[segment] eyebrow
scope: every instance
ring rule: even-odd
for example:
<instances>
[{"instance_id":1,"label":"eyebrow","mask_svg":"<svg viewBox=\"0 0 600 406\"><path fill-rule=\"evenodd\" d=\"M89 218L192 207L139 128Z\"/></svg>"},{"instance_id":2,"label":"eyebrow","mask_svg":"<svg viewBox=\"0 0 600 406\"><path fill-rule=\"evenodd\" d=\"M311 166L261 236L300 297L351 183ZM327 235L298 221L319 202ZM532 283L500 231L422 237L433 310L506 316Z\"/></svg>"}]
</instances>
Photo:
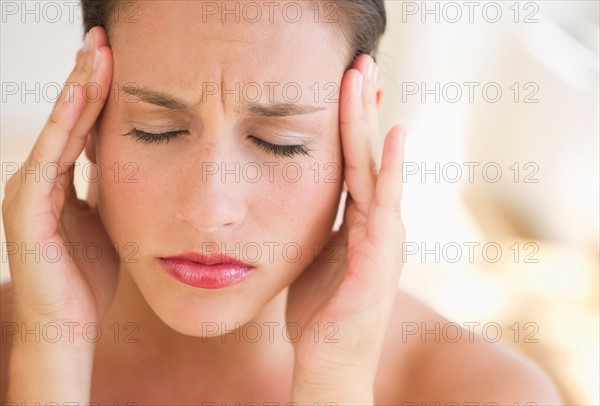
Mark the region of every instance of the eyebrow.
<instances>
[{"instance_id":1,"label":"eyebrow","mask_svg":"<svg viewBox=\"0 0 600 406\"><path fill-rule=\"evenodd\" d=\"M265 104L252 102L253 103L242 103L242 111L252 116L271 117L284 117L309 114L325 110L328 110L324 107L311 105L286 102L278 102ZM172 110L183 111L189 111L193 110L194 106L185 101L157 91L131 86L122 86L121 89L126 93L139 99L144 102Z\"/></svg>"}]
</instances>

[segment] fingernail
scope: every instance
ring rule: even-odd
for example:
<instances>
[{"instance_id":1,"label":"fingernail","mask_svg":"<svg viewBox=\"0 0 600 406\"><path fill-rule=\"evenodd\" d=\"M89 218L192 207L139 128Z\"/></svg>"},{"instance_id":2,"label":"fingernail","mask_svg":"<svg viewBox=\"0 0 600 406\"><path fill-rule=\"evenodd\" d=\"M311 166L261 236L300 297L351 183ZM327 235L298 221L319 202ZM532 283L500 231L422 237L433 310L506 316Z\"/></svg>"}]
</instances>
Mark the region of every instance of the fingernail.
<instances>
[{"instance_id":1,"label":"fingernail","mask_svg":"<svg viewBox=\"0 0 600 406\"><path fill-rule=\"evenodd\" d=\"M94 72L99 65L101 61L101 53L99 49L97 49L95 53L92 69Z\"/></svg>"},{"instance_id":2,"label":"fingernail","mask_svg":"<svg viewBox=\"0 0 600 406\"><path fill-rule=\"evenodd\" d=\"M92 43L92 39L90 33L88 32L85 37L84 42L83 52L88 52L92 50L93 45Z\"/></svg>"},{"instance_id":3,"label":"fingernail","mask_svg":"<svg viewBox=\"0 0 600 406\"><path fill-rule=\"evenodd\" d=\"M363 79L363 76L360 72L359 74L355 80L355 89L359 98L360 97L362 96Z\"/></svg>"},{"instance_id":4,"label":"fingernail","mask_svg":"<svg viewBox=\"0 0 600 406\"><path fill-rule=\"evenodd\" d=\"M377 64L375 64L373 75L372 79L374 83L376 83L378 82L379 74L379 68Z\"/></svg>"},{"instance_id":5,"label":"fingernail","mask_svg":"<svg viewBox=\"0 0 600 406\"><path fill-rule=\"evenodd\" d=\"M373 76L374 66L375 65L373 59L370 59L369 65L367 69L367 78L370 80L372 80Z\"/></svg>"}]
</instances>

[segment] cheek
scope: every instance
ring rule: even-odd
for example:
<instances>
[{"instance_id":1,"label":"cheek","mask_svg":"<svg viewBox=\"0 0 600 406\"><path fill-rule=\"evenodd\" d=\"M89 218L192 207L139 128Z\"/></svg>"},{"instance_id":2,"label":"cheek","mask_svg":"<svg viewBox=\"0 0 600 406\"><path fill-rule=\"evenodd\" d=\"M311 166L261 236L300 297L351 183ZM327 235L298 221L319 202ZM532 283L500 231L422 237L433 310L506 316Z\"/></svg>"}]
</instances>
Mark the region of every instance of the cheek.
<instances>
[{"instance_id":1,"label":"cheek","mask_svg":"<svg viewBox=\"0 0 600 406\"><path fill-rule=\"evenodd\" d=\"M165 186L169 178L168 174L159 174L151 176L148 170L149 163L147 158L137 152L139 147L134 144L129 137L120 136L124 129L106 128L103 132L97 147L97 167L102 175L97 185L97 194L98 210L107 231L112 240L122 245L134 243L140 253L145 251L144 247L149 246L148 231L155 227L155 221L158 211L166 209Z\"/></svg>"},{"instance_id":2,"label":"cheek","mask_svg":"<svg viewBox=\"0 0 600 406\"><path fill-rule=\"evenodd\" d=\"M265 195L264 203L271 216L275 213L279 213L278 218L290 232L294 231L303 232L327 226L331 216L335 216L342 186L340 165L338 161L326 161L318 160L301 166L292 164L282 167L282 175L275 187Z\"/></svg>"},{"instance_id":3,"label":"cheek","mask_svg":"<svg viewBox=\"0 0 600 406\"><path fill-rule=\"evenodd\" d=\"M320 135L315 144L309 146L311 157L296 157L292 159L280 159L275 170L274 182L261 185L255 194L257 207L252 209L261 214L265 228L277 233L281 242L297 243L304 247L314 247L315 243L322 244L329 236L337 214L343 185L342 150L339 132L337 109L332 109L326 117L320 117L318 121Z\"/></svg>"},{"instance_id":4,"label":"cheek","mask_svg":"<svg viewBox=\"0 0 600 406\"><path fill-rule=\"evenodd\" d=\"M299 164L293 161L281 164L280 176L275 183L262 193L257 203L259 208L255 210L261 213L264 227L276 236L282 247L286 244L290 244L301 247L303 260L296 265L307 265L314 257L315 251L321 249L329 238L338 210L343 182L343 175L341 165L341 156L335 150ZM288 255L293 255L293 249ZM286 255L282 252L284 261Z\"/></svg>"},{"instance_id":5,"label":"cheek","mask_svg":"<svg viewBox=\"0 0 600 406\"><path fill-rule=\"evenodd\" d=\"M108 233L112 240L122 245L126 243L135 243L137 247L144 244L139 238L144 235L143 224L140 219L147 218L148 206L148 200L143 197L148 193L140 188L139 169L139 162L131 160L123 160L124 156L118 152L99 148L97 165L103 175L97 186L98 206L99 212Z\"/></svg>"}]
</instances>

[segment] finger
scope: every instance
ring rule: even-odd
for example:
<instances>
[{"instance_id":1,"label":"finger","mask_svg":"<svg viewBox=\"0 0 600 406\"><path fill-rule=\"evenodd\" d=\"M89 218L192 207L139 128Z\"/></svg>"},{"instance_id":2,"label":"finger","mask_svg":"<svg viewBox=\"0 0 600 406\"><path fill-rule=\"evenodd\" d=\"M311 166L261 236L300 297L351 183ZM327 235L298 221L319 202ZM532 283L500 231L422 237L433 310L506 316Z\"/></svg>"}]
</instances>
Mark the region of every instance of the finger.
<instances>
[{"instance_id":1,"label":"finger","mask_svg":"<svg viewBox=\"0 0 600 406\"><path fill-rule=\"evenodd\" d=\"M363 75L363 85L362 96L364 112L365 116L371 136L375 136L379 133L377 99L376 93L379 69L373 58L370 55L364 54L357 58L352 68L359 70ZM372 150L368 151L372 154Z\"/></svg>"},{"instance_id":2,"label":"finger","mask_svg":"<svg viewBox=\"0 0 600 406\"><path fill-rule=\"evenodd\" d=\"M81 153L87 140L87 136L100 114L107 100L112 79L112 52L107 46L107 39L105 31L100 27L94 27L88 34L90 37L91 49L90 53L94 55L88 61L87 67L91 69L86 77L85 90L86 105L81 117L73 130L60 162L74 162Z\"/></svg>"},{"instance_id":3,"label":"finger","mask_svg":"<svg viewBox=\"0 0 600 406\"><path fill-rule=\"evenodd\" d=\"M366 217L374 191L376 180L376 170L371 147L371 134L368 122L366 118L362 98L362 93L364 85L364 75L356 69L349 69L343 78L340 100L340 128L344 161L344 175L349 191L358 210Z\"/></svg>"},{"instance_id":4,"label":"finger","mask_svg":"<svg viewBox=\"0 0 600 406\"><path fill-rule=\"evenodd\" d=\"M382 157L382 165L378 175L376 187L369 213L367 222L366 237L376 245L382 244L397 243L399 237L404 238L404 229L401 219L401 203L403 187L403 179L402 174L404 158L404 141L406 134L404 128L395 125L389 132L385 139Z\"/></svg>"},{"instance_id":5,"label":"finger","mask_svg":"<svg viewBox=\"0 0 600 406\"><path fill-rule=\"evenodd\" d=\"M66 173L62 175L56 184L56 187L51 189L53 208L52 206L54 217L60 219L58 224L60 228L61 221L64 216L63 213L68 210L73 197L77 198L73 183L75 166L71 166ZM59 227L59 232L62 231Z\"/></svg>"},{"instance_id":6,"label":"finger","mask_svg":"<svg viewBox=\"0 0 600 406\"><path fill-rule=\"evenodd\" d=\"M50 196L51 191L65 169L58 164L60 158L67 143L70 134L80 116L84 106L82 90L79 84L71 87L65 96L53 110L44 128L26 160L23 170L28 171L21 177L25 179L23 186L28 192L34 195L27 201L34 202ZM47 171L52 169L51 166L55 168L51 176L47 176ZM38 176L44 169L45 176Z\"/></svg>"}]
</instances>

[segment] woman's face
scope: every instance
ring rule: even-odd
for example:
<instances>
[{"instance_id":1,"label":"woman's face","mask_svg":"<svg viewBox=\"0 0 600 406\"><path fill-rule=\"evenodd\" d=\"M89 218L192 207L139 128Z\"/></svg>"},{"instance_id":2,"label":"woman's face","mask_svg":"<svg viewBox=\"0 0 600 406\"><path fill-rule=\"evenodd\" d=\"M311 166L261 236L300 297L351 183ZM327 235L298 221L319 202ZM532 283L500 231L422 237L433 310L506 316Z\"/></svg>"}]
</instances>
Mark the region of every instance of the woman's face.
<instances>
[{"instance_id":1,"label":"woman's face","mask_svg":"<svg viewBox=\"0 0 600 406\"><path fill-rule=\"evenodd\" d=\"M181 333L201 336L203 322L226 323L227 328L250 321L263 307L303 271L326 242L336 216L343 179L338 119L338 95L347 55L346 45L333 23L315 22L315 12L304 6L301 20L291 23L296 7L283 11L285 3L278 2L271 12L265 5L259 22L248 21L257 14L238 5L239 14L223 14L219 2L167 2L141 2L132 22L119 20L110 35L114 62L113 86L96 133L93 158L101 170L97 193L99 211L108 232L120 251L123 270L129 272L149 305L165 323ZM212 253L219 251L256 267L255 273L240 283L221 289L203 289L183 284L164 271L158 259L191 252ZM169 141L152 136L143 141L128 133L135 129L149 133L178 132ZM270 149L269 144L299 147Z\"/></svg>"}]
</instances>

